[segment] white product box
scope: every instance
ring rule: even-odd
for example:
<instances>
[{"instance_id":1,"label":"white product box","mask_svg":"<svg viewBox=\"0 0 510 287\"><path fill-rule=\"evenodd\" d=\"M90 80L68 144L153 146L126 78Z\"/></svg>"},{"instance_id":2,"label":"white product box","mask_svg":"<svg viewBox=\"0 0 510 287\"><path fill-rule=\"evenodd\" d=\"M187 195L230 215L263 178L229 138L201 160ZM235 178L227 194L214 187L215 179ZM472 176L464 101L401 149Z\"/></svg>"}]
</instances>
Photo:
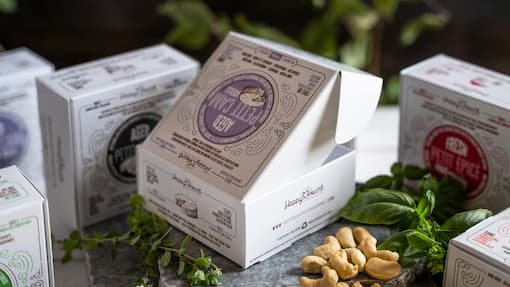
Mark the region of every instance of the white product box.
<instances>
[{"instance_id":1,"label":"white product box","mask_svg":"<svg viewBox=\"0 0 510 287\"><path fill-rule=\"evenodd\" d=\"M53 71L53 66L47 61L26 48L20 48L0 53L0 169L15 164L27 174L38 188L44 193L45 188L43 168L43 158L36 89L35 77L44 75Z\"/></svg>"},{"instance_id":2,"label":"white product box","mask_svg":"<svg viewBox=\"0 0 510 287\"><path fill-rule=\"evenodd\" d=\"M0 287L14 287L31 286L50 287L54 285L53 267L49 218L47 200L23 174L16 166L0 169Z\"/></svg>"},{"instance_id":3,"label":"white product box","mask_svg":"<svg viewBox=\"0 0 510 287\"><path fill-rule=\"evenodd\" d=\"M178 227L243 267L247 267L268 257L289 246L295 241L335 220L338 211L352 195L354 190L354 152L340 145L356 136L369 120L377 104L382 83L381 79L343 65L279 44L231 32L210 58L197 78L167 115L138 149L138 174L139 192L145 196L147 207Z\"/></svg>"},{"instance_id":4,"label":"white product box","mask_svg":"<svg viewBox=\"0 0 510 287\"><path fill-rule=\"evenodd\" d=\"M401 71L401 96L400 105L401 111L399 149L399 160L405 164L412 164L430 168L437 175L449 175L458 179L467 187L468 208L483 207L498 211L510 206L510 131L510 77L494 72L442 55L438 55Z\"/></svg>"},{"instance_id":5,"label":"white product box","mask_svg":"<svg viewBox=\"0 0 510 287\"><path fill-rule=\"evenodd\" d=\"M444 287L460 287L468 286L485 287L510 286L510 209L506 209L498 214L487 219L471 228L450 241L448 249L447 260L443 283Z\"/></svg>"},{"instance_id":6,"label":"white product box","mask_svg":"<svg viewBox=\"0 0 510 287\"><path fill-rule=\"evenodd\" d=\"M135 147L144 140L151 130L182 93L198 72L199 66L197 62L166 45L159 45L60 70L37 80L40 107L41 125L43 133L46 178L52 223L52 229L57 239L67 237L70 231L86 226L127 211L130 195L136 192L136 170Z\"/></svg>"}]
</instances>

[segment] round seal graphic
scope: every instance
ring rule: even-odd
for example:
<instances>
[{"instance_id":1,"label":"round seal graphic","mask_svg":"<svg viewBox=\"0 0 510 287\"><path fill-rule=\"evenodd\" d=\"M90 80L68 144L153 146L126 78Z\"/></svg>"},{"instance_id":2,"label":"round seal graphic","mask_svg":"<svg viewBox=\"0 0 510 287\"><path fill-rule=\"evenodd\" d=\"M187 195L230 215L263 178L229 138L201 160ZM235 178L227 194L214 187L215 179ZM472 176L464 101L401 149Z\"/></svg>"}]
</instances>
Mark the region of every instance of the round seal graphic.
<instances>
[{"instance_id":1,"label":"round seal graphic","mask_svg":"<svg viewBox=\"0 0 510 287\"><path fill-rule=\"evenodd\" d=\"M6 272L4 272L1 268L0 270L0 287L14 287L14 285L10 279Z\"/></svg>"},{"instance_id":2,"label":"round seal graphic","mask_svg":"<svg viewBox=\"0 0 510 287\"><path fill-rule=\"evenodd\" d=\"M207 95L200 106L198 114L198 127L202 136L212 142L218 144L229 144L238 142L250 136L260 128L269 116L274 102L274 89L270 82L264 76L253 73L243 73L231 77L221 82L212 89Z\"/></svg>"},{"instance_id":3,"label":"round seal graphic","mask_svg":"<svg viewBox=\"0 0 510 287\"><path fill-rule=\"evenodd\" d=\"M118 127L109 142L107 152L107 161L108 169L114 177L123 182L132 183L136 181L136 145L141 144L160 120L161 116L154 113L142 113L129 118Z\"/></svg>"},{"instance_id":4,"label":"round seal graphic","mask_svg":"<svg viewBox=\"0 0 510 287\"><path fill-rule=\"evenodd\" d=\"M22 158L25 153L28 136L26 126L21 118L14 114L10 113L0 112L0 168L9 166L18 162Z\"/></svg>"},{"instance_id":5,"label":"round seal graphic","mask_svg":"<svg viewBox=\"0 0 510 287\"><path fill-rule=\"evenodd\" d=\"M447 175L451 176L463 183L467 187L467 191L465 195L468 198L474 198L483 192L488 180L488 166L486 158L480 145L473 137L461 129L454 126L447 125L434 128L427 136L424 147L424 154L426 166L432 170L435 174L440 176Z\"/></svg>"}]
</instances>

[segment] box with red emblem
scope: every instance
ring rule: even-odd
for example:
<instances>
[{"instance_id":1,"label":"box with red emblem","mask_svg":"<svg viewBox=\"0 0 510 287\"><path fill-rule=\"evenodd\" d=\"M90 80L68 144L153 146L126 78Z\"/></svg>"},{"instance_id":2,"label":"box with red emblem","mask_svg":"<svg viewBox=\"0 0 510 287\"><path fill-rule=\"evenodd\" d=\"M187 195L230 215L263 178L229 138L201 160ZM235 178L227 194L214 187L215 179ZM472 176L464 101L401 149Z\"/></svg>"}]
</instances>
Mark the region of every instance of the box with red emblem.
<instances>
[{"instance_id":1,"label":"box with red emblem","mask_svg":"<svg viewBox=\"0 0 510 287\"><path fill-rule=\"evenodd\" d=\"M436 176L449 175L459 180L467 189L466 194L468 208L485 207L497 212L510 205L510 147L508 143L510 139L510 77L443 55L438 55L410 67L401 72L401 120L399 146L399 158L401 162L429 168Z\"/></svg>"}]
</instances>

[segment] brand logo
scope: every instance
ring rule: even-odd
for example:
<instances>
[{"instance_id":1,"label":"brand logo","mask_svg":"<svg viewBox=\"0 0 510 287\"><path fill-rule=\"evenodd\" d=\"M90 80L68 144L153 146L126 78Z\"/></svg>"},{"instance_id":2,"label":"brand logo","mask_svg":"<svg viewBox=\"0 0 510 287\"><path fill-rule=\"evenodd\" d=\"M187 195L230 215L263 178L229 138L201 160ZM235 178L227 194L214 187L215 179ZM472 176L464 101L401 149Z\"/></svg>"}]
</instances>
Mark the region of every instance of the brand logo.
<instances>
[{"instance_id":1,"label":"brand logo","mask_svg":"<svg viewBox=\"0 0 510 287\"><path fill-rule=\"evenodd\" d=\"M25 125L21 118L19 118L16 114L0 112L0 168L9 166L15 164L22 158L25 153L27 142L27 130Z\"/></svg>"},{"instance_id":2,"label":"brand logo","mask_svg":"<svg viewBox=\"0 0 510 287\"><path fill-rule=\"evenodd\" d=\"M264 77L258 74L250 73L246 73L233 76L215 86L207 95L200 106L198 116L198 125L200 133L211 142L219 144L228 144L240 141L252 135L267 119L272 109L274 98L274 91L270 82Z\"/></svg>"},{"instance_id":3,"label":"brand logo","mask_svg":"<svg viewBox=\"0 0 510 287\"><path fill-rule=\"evenodd\" d=\"M476 140L470 135L461 129L450 125L438 127L431 131L426 138L424 149L425 161L426 165L437 175L441 176L448 175L453 177L463 183L467 188L467 192L465 196L472 199L482 193L488 180L488 166L487 161L482 149Z\"/></svg>"},{"instance_id":4,"label":"brand logo","mask_svg":"<svg viewBox=\"0 0 510 287\"><path fill-rule=\"evenodd\" d=\"M459 110L465 112L475 115L479 115L480 112L478 107L472 106L471 106L464 100L460 100L456 101L445 97L443 100L443 102L452 106L453 106Z\"/></svg>"},{"instance_id":5,"label":"brand logo","mask_svg":"<svg viewBox=\"0 0 510 287\"><path fill-rule=\"evenodd\" d=\"M201 188L194 186L189 178L181 178L176 175L177 174L172 174L172 179L176 182L180 184L184 189L192 191L196 193L201 193Z\"/></svg>"},{"instance_id":6,"label":"brand logo","mask_svg":"<svg viewBox=\"0 0 510 287\"><path fill-rule=\"evenodd\" d=\"M178 158L183 160L185 161L185 165L189 168L198 168L202 170L202 172L207 173L210 171L211 167L208 166L200 160L200 159L188 154L189 153L181 152L178 157Z\"/></svg>"},{"instance_id":7,"label":"brand logo","mask_svg":"<svg viewBox=\"0 0 510 287\"><path fill-rule=\"evenodd\" d=\"M308 187L295 198L286 200L284 206L284 210L288 210L287 209L292 207L301 205L307 200L312 198L324 190L323 184L322 184L314 188L312 188Z\"/></svg>"},{"instance_id":8,"label":"brand logo","mask_svg":"<svg viewBox=\"0 0 510 287\"><path fill-rule=\"evenodd\" d=\"M117 128L112 137L109 143L107 153L107 162L109 170L114 177L123 182L132 183L136 181L136 146L142 143L161 118L159 115L152 113L143 113L134 116L128 119Z\"/></svg>"}]
</instances>

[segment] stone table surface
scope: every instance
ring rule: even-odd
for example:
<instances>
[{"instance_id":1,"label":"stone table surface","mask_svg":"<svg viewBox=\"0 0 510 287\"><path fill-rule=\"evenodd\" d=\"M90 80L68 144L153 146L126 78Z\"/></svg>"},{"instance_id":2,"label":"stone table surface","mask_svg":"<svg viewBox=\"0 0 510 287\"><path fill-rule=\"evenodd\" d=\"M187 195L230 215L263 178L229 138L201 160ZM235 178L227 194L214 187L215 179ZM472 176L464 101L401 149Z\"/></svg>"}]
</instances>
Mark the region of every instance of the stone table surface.
<instances>
[{"instance_id":1,"label":"stone table surface","mask_svg":"<svg viewBox=\"0 0 510 287\"><path fill-rule=\"evenodd\" d=\"M222 269L221 286L251 287L262 286L299 286L299 277L303 275L299 263L304 256L310 254L313 247L321 244L324 237L328 235L334 235L340 226L358 226L346 221L337 221L318 231L299 240L290 247L271 257L246 269L244 269L195 240L191 241L188 247L188 252L195 255L199 254L200 249L204 250L206 254L211 255L214 263ZM135 279L140 275L136 265L138 255L129 248L119 248L115 261L111 259L109 253L105 251L85 252L91 286L103 287L130 286ZM425 278L419 278L419 284L426 281L427 285L407 285L405 284L414 281L416 273L423 273L423 264L417 263L408 269L404 269L400 277L389 282L385 286L434 286ZM189 286L185 280L175 276L176 272L175 267L170 268L161 268L159 286L164 287L180 287ZM89 233L117 231L121 232L127 230L122 216L87 229ZM369 231L380 241L390 236L390 230L385 227L377 227L369 226ZM184 233L174 229L172 236L178 243L184 237ZM371 280L366 280L367 283L372 282Z\"/></svg>"}]
</instances>

